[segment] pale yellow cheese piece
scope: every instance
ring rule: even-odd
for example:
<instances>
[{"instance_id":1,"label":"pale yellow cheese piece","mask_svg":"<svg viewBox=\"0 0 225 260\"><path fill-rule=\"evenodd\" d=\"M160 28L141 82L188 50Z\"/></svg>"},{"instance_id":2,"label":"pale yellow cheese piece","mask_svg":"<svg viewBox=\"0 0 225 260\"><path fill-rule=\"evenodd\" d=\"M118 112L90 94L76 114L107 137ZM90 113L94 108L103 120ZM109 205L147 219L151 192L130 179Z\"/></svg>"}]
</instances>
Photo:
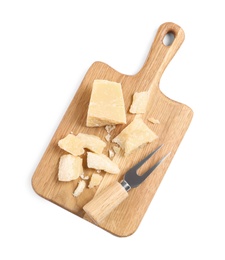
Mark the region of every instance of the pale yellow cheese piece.
<instances>
[{"instance_id":1,"label":"pale yellow cheese piece","mask_svg":"<svg viewBox=\"0 0 225 260\"><path fill-rule=\"evenodd\" d=\"M70 153L75 156L76 156L80 155L84 153L83 145L83 141L79 138L76 136L72 134L68 134L66 137L58 141L58 146L62 149Z\"/></svg>"},{"instance_id":2,"label":"pale yellow cheese piece","mask_svg":"<svg viewBox=\"0 0 225 260\"><path fill-rule=\"evenodd\" d=\"M159 120L152 117L147 119L149 120L148 121L154 124L160 124L160 121Z\"/></svg>"},{"instance_id":3,"label":"pale yellow cheese piece","mask_svg":"<svg viewBox=\"0 0 225 260\"><path fill-rule=\"evenodd\" d=\"M76 157L70 154L65 154L67 155L62 155L60 158L58 172L58 180L61 181L69 181L77 179L83 172L82 159L83 158L77 157Z\"/></svg>"},{"instance_id":4,"label":"pale yellow cheese piece","mask_svg":"<svg viewBox=\"0 0 225 260\"><path fill-rule=\"evenodd\" d=\"M87 175L85 176L83 172L80 176L81 179L84 180L88 180L89 178L89 176Z\"/></svg>"},{"instance_id":5,"label":"pale yellow cheese piece","mask_svg":"<svg viewBox=\"0 0 225 260\"><path fill-rule=\"evenodd\" d=\"M108 158L106 155L102 154L96 154L91 152L87 152L87 164L88 168L92 168L98 170L103 170L106 172L114 174L118 174L120 171L120 170L117 164Z\"/></svg>"},{"instance_id":6,"label":"pale yellow cheese piece","mask_svg":"<svg viewBox=\"0 0 225 260\"><path fill-rule=\"evenodd\" d=\"M76 136L83 142L83 148L89 149L91 151L99 154L102 153L104 148L105 148L106 144L105 142L101 140L98 136L87 134L80 133Z\"/></svg>"},{"instance_id":7,"label":"pale yellow cheese piece","mask_svg":"<svg viewBox=\"0 0 225 260\"><path fill-rule=\"evenodd\" d=\"M120 132L120 134L115 137L112 141L120 145L120 147L125 150L124 151L125 155L129 155L130 154L138 148L144 145L153 141L158 137L143 121L141 117L136 116L132 122L125 128Z\"/></svg>"},{"instance_id":8,"label":"pale yellow cheese piece","mask_svg":"<svg viewBox=\"0 0 225 260\"><path fill-rule=\"evenodd\" d=\"M91 179L89 183L88 188L92 188L99 185L103 178L100 174L94 173L93 172Z\"/></svg>"},{"instance_id":9,"label":"pale yellow cheese piece","mask_svg":"<svg viewBox=\"0 0 225 260\"><path fill-rule=\"evenodd\" d=\"M86 182L84 180L80 180L78 183L78 185L76 189L74 190L73 195L74 197L78 197L84 190L86 186Z\"/></svg>"},{"instance_id":10,"label":"pale yellow cheese piece","mask_svg":"<svg viewBox=\"0 0 225 260\"><path fill-rule=\"evenodd\" d=\"M115 125L107 125L106 124L105 129L109 135L116 127Z\"/></svg>"},{"instance_id":11,"label":"pale yellow cheese piece","mask_svg":"<svg viewBox=\"0 0 225 260\"><path fill-rule=\"evenodd\" d=\"M133 96L133 99L129 112L135 114L142 114L146 112L146 110L149 98L149 92L147 91L143 92L135 92Z\"/></svg>"},{"instance_id":12,"label":"pale yellow cheese piece","mask_svg":"<svg viewBox=\"0 0 225 260\"><path fill-rule=\"evenodd\" d=\"M106 145L107 144L98 137L98 136L80 133L76 136L72 134L69 134L64 138L59 141L58 144L60 148L76 156L80 155L84 153L84 148L86 148L96 153L102 153L103 150Z\"/></svg>"},{"instance_id":13,"label":"pale yellow cheese piece","mask_svg":"<svg viewBox=\"0 0 225 260\"><path fill-rule=\"evenodd\" d=\"M109 158L113 158L115 156L115 152L111 149L109 149L108 152Z\"/></svg>"},{"instance_id":14,"label":"pale yellow cheese piece","mask_svg":"<svg viewBox=\"0 0 225 260\"><path fill-rule=\"evenodd\" d=\"M92 88L92 91L88 109L87 117L86 126L91 127L96 127L109 125L122 124L126 124L126 114L123 96L121 84L119 83L106 80L94 80Z\"/></svg>"}]
</instances>

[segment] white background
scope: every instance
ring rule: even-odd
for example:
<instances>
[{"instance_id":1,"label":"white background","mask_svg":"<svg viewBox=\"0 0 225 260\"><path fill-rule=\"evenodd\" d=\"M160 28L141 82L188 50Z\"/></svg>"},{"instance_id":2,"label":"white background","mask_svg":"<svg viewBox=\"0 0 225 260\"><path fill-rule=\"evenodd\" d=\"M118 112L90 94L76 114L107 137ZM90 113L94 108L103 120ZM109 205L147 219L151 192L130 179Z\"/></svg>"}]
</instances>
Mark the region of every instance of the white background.
<instances>
[{"instance_id":1,"label":"white background","mask_svg":"<svg viewBox=\"0 0 225 260\"><path fill-rule=\"evenodd\" d=\"M41 1L0 1L0 149L1 153L0 176L0 236L1 242L0 259L77 259L79 254L79 259L118 259L139 258L159 260L172 259L225 259L225 181L224 152L225 140L224 113L225 109L224 94L225 81L224 64L225 56L224 1L220 0L208 1L148 0L123 0ZM185 32L185 41L167 68L160 82L160 88L167 96L190 106L194 112L194 118L149 208L136 232L127 238L118 238L87 222L35 194L31 185L32 175L50 140L86 72L94 61L103 61L122 73L134 74L142 67L158 28L163 23L170 21L176 23L182 27Z\"/></svg>"}]
</instances>

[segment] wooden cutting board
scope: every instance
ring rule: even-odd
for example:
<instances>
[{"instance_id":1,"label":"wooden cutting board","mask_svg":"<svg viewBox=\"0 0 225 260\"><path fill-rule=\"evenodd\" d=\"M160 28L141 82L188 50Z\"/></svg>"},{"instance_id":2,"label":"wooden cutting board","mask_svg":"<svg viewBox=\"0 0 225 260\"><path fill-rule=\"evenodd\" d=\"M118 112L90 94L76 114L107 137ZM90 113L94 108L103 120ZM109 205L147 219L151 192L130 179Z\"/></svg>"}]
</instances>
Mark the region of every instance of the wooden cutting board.
<instances>
[{"instance_id":1,"label":"wooden cutting board","mask_svg":"<svg viewBox=\"0 0 225 260\"><path fill-rule=\"evenodd\" d=\"M104 63L100 62L96 62L90 67L69 106L49 144L32 178L32 185L37 194L82 218L91 222L83 210L83 206L111 183L116 180L120 181L123 177L126 171L152 151L160 144L165 144L151 160L144 165L143 171L151 166L165 154L171 152L170 156L138 187L129 191L129 195L127 199L114 210L110 214L99 226L101 228L117 236L128 236L135 232L156 192L165 173L191 121L193 114L192 110L188 106L172 100L164 95L159 88L159 82L163 72L179 48L184 39L184 32L179 26L173 23L165 23L160 26L158 30L145 64L139 72L135 75L125 75L120 73ZM107 133L104 127L98 128L87 128L85 125L88 106L92 88L92 84L95 79L104 79L121 83L122 87L127 115L127 121L128 125L134 118L134 115L129 113L129 108L131 104L134 92L151 90L147 111L142 117L144 121L159 137L156 141L143 147L128 157L124 157L122 153L117 154L113 160L119 165L121 172L119 175L103 174L103 180L98 188L86 189L80 196L76 198L72 195L77 185L77 180L66 183L58 181L57 177L59 160L60 156L66 153L58 147L57 142L71 132L75 134L82 133L95 134L104 140ZM174 34L174 39L171 45L164 45L163 40L168 33ZM126 125L117 125L116 129L112 133L113 139ZM152 124L148 119L152 117L159 120L161 124ZM109 141L104 151L105 155L113 144ZM88 169L85 166L85 174L91 175L94 170Z\"/></svg>"}]
</instances>

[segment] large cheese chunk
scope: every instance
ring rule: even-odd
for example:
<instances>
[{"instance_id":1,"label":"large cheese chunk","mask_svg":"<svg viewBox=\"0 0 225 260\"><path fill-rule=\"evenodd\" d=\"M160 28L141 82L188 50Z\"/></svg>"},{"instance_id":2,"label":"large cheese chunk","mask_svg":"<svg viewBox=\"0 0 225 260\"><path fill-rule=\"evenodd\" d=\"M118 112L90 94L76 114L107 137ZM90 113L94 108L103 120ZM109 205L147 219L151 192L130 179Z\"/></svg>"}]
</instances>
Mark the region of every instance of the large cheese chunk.
<instances>
[{"instance_id":1,"label":"large cheese chunk","mask_svg":"<svg viewBox=\"0 0 225 260\"><path fill-rule=\"evenodd\" d=\"M146 112L146 110L149 98L149 92L147 91L143 91L145 92L135 92L133 96L133 99L129 112L135 114L142 114Z\"/></svg>"},{"instance_id":2,"label":"large cheese chunk","mask_svg":"<svg viewBox=\"0 0 225 260\"><path fill-rule=\"evenodd\" d=\"M102 154L97 154L90 152L88 152L87 155L87 164L88 168L93 168L97 170L103 170L106 172L114 174L118 174L120 172L120 168L119 170L118 165L108 158L106 155Z\"/></svg>"},{"instance_id":3,"label":"large cheese chunk","mask_svg":"<svg viewBox=\"0 0 225 260\"><path fill-rule=\"evenodd\" d=\"M67 155L62 155L60 158L59 164L58 175L58 180L61 181L69 181L77 179L83 172L82 159L83 158L77 157L76 157L70 154L65 154Z\"/></svg>"},{"instance_id":4,"label":"large cheese chunk","mask_svg":"<svg viewBox=\"0 0 225 260\"><path fill-rule=\"evenodd\" d=\"M120 83L104 80L94 80L92 88L92 91L88 109L86 125L89 127L96 127L108 125L122 124L126 124L126 114L123 96L121 84Z\"/></svg>"},{"instance_id":5,"label":"large cheese chunk","mask_svg":"<svg viewBox=\"0 0 225 260\"><path fill-rule=\"evenodd\" d=\"M120 134L115 137L112 141L120 145L120 147L125 150L124 151L125 155L129 155L130 154L135 150L143 145L153 141L158 137L143 121L141 117L136 116L132 122L125 128L120 132Z\"/></svg>"},{"instance_id":6,"label":"large cheese chunk","mask_svg":"<svg viewBox=\"0 0 225 260\"><path fill-rule=\"evenodd\" d=\"M69 134L64 138L59 141L58 144L60 148L70 153L75 156L76 156L80 155L84 153L84 148L86 148L96 153L102 153L103 150L106 145L107 144L98 137L98 136L80 133L76 136L72 134Z\"/></svg>"}]
</instances>

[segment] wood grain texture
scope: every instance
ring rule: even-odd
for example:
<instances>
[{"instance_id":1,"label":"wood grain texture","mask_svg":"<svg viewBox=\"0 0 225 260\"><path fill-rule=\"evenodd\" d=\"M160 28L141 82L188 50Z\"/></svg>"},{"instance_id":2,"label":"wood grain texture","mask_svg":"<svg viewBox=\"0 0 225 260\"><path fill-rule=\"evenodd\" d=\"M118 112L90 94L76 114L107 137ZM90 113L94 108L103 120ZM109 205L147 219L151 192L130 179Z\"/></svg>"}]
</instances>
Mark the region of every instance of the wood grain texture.
<instances>
[{"instance_id":1,"label":"wood grain texture","mask_svg":"<svg viewBox=\"0 0 225 260\"><path fill-rule=\"evenodd\" d=\"M116 209L111 212L99 226L117 236L127 236L136 231L161 182L172 159L191 121L193 114L192 110L187 106L183 104L172 100L164 95L159 88L159 81L165 69L181 45L184 39L184 32L179 26L173 23L165 23L160 26L157 33L148 56L141 70L135 75L125 75L120 73L104 63L100 62L95 62L88 70L80 86L70 104L35 171L32 180L32 184L34 189L40 196L85 219L92 222L84 213L83 206L87 203L97 194L114 182L122 179L126 171L152 151L160 144L164 144L163 148L150 161L145 164L146 169L155 163L160 158L167 153L171 152L170 156L154 171L148 179L138 187L129 191L129 196ZM155 141L138 150L133 154L127 157L123 156L122 152L118 154L114 157L114 161L119 165L121 172L119 175L105 174L103 180L98 188L89 189L85 189L81 196L74 198L72 194L77 185L77 180L66 183L59 182L57 178L59 158L64 152L57 145L58 141L71 132L75 134L82 133L94 134L103 139L107 134L104 127L98 128L87 128L85 124L86 122L87 111L91 93L92 84L95 79L104 79L112 81L121 82L127 115L127 123L129 124L133 119L135 115L130 114L129 110L134 92L151 90L147 111L143 116L144 122L160 137ZM169 46L163 45L163 39L168 32L173 32L175 37L173 43ZM126 125L118 125L112 133L112 139L121 132ZM146 119L153 117L160 121L160 124L152 124ZM109 142L104 151L105 155L112 144ZM86 174L91 175L94 171L86 168Z\"/></svg>"},{"instance_id":2,"label":"wood grain texture","mask_svg":"<svg viewBox=\"0 0 225 260\"><path fill-rule=\"evenodd\" d=\"M100 224L109 213L113 210L128 197L128 193L127 192L122 185L118 182L115 182L111 185L110 185L103 190L103 192L97 194L91 201L86 204L83 208L88 215L96 224Z\"/></svg>"}]
</instances>

